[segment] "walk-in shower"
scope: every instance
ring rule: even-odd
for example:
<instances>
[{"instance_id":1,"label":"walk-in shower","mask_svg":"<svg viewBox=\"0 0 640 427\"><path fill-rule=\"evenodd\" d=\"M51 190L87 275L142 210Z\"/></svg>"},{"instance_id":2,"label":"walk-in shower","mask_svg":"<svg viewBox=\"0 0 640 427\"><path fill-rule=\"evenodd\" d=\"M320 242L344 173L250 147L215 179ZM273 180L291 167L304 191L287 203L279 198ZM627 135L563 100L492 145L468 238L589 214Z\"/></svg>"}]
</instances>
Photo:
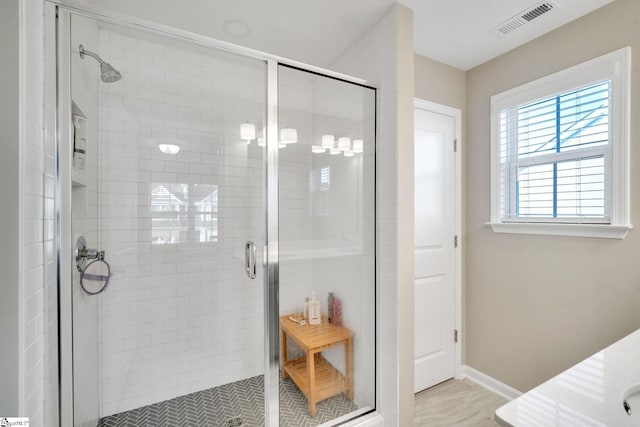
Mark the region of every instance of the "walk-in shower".
<instances>
[{"instance_id":1,"label":"walk-in shower","mask_svg":"<svg viewBox=\"0 0 640 427\"><path fill-rule=\"evenodd\" d=\"M93 296L79 287L80 273L71 266L71 254L61 253L61 261L70 261L61 275L61 393L63 425L84 426L159 425L242 426L309 426L338 424L376 409L375 142L376 90L346 76L329 76L264 55L177 33L171 34L59 6L57 28L59 157L62 225L60 238L62 252L83 235L87 246L98 250L111 267L108 288ZM88 55L100 62L101 72L96 74L94 61L84 61ZM319 302L319 317L313 317L314 299Z\"/></svg>"}]
</instances>

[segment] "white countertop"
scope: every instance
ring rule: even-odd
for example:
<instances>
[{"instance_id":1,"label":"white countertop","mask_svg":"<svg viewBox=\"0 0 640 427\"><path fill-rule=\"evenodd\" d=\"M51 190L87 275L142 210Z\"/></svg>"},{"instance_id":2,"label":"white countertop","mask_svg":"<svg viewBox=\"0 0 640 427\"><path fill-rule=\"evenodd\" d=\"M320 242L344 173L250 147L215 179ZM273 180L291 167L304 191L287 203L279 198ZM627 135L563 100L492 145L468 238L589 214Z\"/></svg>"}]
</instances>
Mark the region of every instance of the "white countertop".
<instances>
[{"instance_id":1,"label":"white countertop","mask_svg":"<svg viewBox=\"0 0 640 427\"><path fill-rule=\"evenodd\" d=\"M553 378L501 407L495 413L497 423L509 427L554 427L558 426L577 427L587 426L600 427L604 426L615 427L640 427L640 407L632 406L632 416L628 416L623 408L623 395L630 387L640 384L640 328L631 334Z\"/></svg>"}]
</instances>

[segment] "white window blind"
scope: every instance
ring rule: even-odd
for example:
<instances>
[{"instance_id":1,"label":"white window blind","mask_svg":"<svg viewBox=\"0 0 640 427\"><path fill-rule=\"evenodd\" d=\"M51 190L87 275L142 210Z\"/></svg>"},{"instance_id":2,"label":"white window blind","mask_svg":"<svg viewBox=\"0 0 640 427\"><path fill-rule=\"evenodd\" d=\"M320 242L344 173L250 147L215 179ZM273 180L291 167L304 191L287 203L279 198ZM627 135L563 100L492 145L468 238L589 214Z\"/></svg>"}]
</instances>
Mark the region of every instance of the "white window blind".
<instances>
[{"instance_id":1,"label":"white window blind","mask_svg":"<svg viewBox=\"0 0 640 427\"><path fill-rule=\"evenodd\" d=\"M630 190L629 149L631 49L626 47L491 96L491 218L489 224L495 232L593 237L624 238L630 228Z\"/></svg>"},{"instance_id":2,"label":"white window blind","mask_svg":"<svg viewBox=\"0 0 640 427\"><path fill-rule=\"evenodd\" d=\"M500 113L500 127L502 182L502 217L504 221L523 221L536 222L540 220L579 223L610 223L610 209L607 201L610 191L610 147L609 104L611 81L605 81L523 105L503 109Z\"/></svg>"}]
</instances>

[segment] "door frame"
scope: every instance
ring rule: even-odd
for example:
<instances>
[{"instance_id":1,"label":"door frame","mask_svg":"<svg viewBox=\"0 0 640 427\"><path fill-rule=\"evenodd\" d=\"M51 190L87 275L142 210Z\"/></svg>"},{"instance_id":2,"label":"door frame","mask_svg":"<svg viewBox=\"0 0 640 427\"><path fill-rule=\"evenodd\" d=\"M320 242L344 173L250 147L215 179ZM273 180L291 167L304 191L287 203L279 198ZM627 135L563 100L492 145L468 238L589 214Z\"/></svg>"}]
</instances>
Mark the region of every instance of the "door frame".
<instances>
[{"instance_id":1,"label":"door frame","mask_svg":"<svg viewBox=\"0 0 640 427\"><path fill-rule=\"evenodd\" d=\"M55 128L48 130L56 135L56 193L55 197L58 274L58 340L59 410L60 426L73 426L74 411L73 366L73 312L72 297L73 263L71 187L71 161L72 155L68 141L72 139L71 122L71 89L70 72L71 54L68 48L70 41L70 13L50 3L45 3L45 19L54 23L47 29L51 32L44 38L55 45L54 65L56 70L55 83L56 100L48 100L55 113Z\"/></svg>"},{"instance_id":2,"label":"door frame","mask_svg":"<svg viewBox=\"0 0 640 427\"><path fill-rule=\"evenodd\" d=\"M455 291L455 300L454 327L458 332L458 337L457 341L454 345L455 351L455 374L454 378L459 379L463 378L464 374L462 366L462 340L464 333L462 326L462 252L463 245L462 230L462 126L461 122L462 116L461 109L444 105L416 97L414 100L414 114L415 108L453 117L455 122L454 127L454 136L457 149L454 157L455 177L455 219L454 223L455 231L455 235L458 236L458 244L454 251L455 255L454 266L455 283L454 287Z\"/></svg>"}]
</instances>

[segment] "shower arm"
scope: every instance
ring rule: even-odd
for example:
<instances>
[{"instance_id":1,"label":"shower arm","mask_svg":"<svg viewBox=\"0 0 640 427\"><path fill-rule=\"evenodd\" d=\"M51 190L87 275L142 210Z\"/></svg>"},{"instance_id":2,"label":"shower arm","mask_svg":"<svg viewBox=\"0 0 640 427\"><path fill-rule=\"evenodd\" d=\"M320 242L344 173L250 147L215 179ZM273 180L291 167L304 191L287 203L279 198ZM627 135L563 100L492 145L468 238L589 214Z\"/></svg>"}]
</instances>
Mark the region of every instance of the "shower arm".
<instances>
[{"instance_id":1,"label":"shower arm","mask_svg":"<svg viewBox=\"0 0 640 427\"><path fill-rule=\"evenodd\" d=\"M84 45L80 44L79 49L79 51L81 59L84 59L85 54L86 55L91 57L98 61L101 64L105 62L105 61L101 59L98 55L90 51L84 49Z\"/></svg>"}]
</instances>

